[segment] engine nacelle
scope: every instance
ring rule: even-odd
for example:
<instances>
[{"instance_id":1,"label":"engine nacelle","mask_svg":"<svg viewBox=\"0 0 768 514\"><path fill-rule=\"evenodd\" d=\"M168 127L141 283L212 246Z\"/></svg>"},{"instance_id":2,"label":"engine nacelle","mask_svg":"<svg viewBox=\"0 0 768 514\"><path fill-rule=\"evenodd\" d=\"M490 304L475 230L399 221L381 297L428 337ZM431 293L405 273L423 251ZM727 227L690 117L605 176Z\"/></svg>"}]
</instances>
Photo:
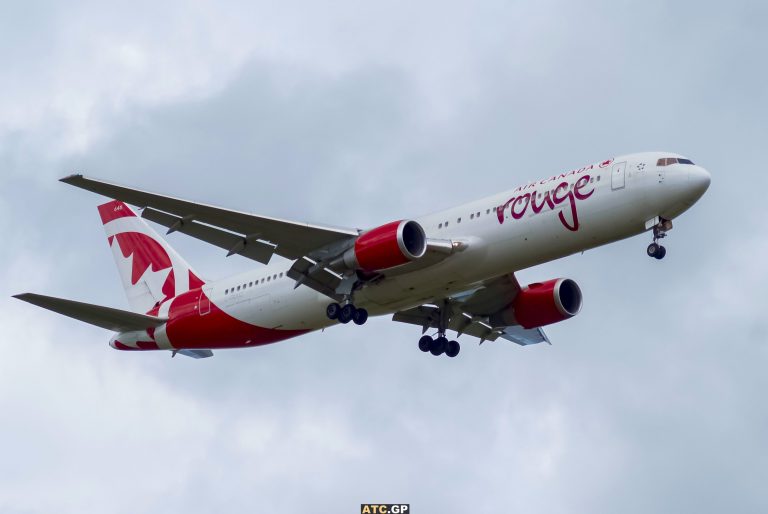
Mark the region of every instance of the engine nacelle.
<instances>
[{"instance_id":1,"label":"engine nacelle","mask_svg":"<svg viewBox=\"0 0 768 514\"><path fill-rule=\"evenodd\" d=\"M359 236L355 242L354 247L346 251L343 257L343 263L349 269L363 270L369 272L389 269L419 258L425 254L427 247L427 243L425 231L417 222L410 220L403 220L389 223L370 230Z\"/></svg>"},{"instance_id":2,"label":"engine nacelle","mask_svg":"<svg viewBox=\"0 0 768 514\"><path fill-rule=\"evenodd\" d=\"M521 290L513 302L513 312L514 320L520 325L527 329L539 327L565 320L578 314L582 305L582 294L576 282L570 279L559 278L539 283L531 284Z\"/></svg>"}]
</instances>

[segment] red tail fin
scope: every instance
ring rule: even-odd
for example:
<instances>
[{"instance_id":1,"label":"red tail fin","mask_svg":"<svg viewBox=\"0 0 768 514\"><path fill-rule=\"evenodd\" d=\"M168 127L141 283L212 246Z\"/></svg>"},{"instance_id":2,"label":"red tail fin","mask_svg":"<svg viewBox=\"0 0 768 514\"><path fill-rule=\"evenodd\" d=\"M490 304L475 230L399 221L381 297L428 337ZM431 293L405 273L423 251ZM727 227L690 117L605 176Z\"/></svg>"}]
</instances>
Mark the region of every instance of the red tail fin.
<instances>
[{"instance_id":1,"label":"red tail fin","mask_svg":"<svg viewBox=\"0 0 768 514\"><path fill-rule=\"evenodd\" d=\"M200 287L205 284L177 252L123 202L113 200L98 207L99 213L131 306L133 310L142 313L150 311L155 305L184 292Z\"/></svg>"}]
</instances>

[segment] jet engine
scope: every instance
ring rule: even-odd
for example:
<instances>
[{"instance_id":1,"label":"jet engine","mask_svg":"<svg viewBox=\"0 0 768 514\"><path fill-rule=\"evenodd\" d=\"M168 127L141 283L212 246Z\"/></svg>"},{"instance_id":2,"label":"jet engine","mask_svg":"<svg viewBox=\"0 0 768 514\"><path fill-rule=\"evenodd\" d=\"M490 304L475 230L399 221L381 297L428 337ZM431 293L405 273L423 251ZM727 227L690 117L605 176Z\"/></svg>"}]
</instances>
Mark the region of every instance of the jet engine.
<instances>
[{"instance_id":1,"label":"jet engine","mask_svg":"<svg viewBox=\"0 0 768 514\"><path fill-rule=\"evenodd\" d=\"M370 230L360 235L355 242L354 247L346 251L343 256L343 264L346 268L369 272L389 269L419 258L425 254L427 247L427 240L424 229L417 222L410 220L402 220L389 223Z\"/></svg>"},{"instance_id":2,"label":"jet engine","mask_svg":"<svg viewBox=\"0 0 768 514\"><path fill-rule=\"evenodd\" d=\"M530 284L519 292L511 307L496 315L491 316L491 322L501 326L516 323L527 329L539 327L562 321L578 314L582 305L582 294L576 282L570 279L559 278L539 283Z\"/></svg>"}]
</instances>

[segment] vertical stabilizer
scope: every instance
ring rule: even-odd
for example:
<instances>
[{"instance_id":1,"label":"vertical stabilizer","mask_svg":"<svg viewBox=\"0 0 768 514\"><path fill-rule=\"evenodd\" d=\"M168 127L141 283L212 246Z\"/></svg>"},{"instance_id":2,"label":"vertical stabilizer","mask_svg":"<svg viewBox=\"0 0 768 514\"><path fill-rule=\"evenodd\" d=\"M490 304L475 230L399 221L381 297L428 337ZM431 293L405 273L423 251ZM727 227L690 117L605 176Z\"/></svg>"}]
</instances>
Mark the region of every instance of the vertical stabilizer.
<instances>
[{"instance_id":1,"label":"vertical stabilizer","mask_svg":"<svg viewBox=\"0 0 768 514\"><path fill-rule=\"evenodd\" d=\"M120 201L113 200L97 207L127 296L132 310L142 313L148 312L157 304L189 290L201 287L204 283L178 253L126 204Z\"/></svg>"}]
</instances>

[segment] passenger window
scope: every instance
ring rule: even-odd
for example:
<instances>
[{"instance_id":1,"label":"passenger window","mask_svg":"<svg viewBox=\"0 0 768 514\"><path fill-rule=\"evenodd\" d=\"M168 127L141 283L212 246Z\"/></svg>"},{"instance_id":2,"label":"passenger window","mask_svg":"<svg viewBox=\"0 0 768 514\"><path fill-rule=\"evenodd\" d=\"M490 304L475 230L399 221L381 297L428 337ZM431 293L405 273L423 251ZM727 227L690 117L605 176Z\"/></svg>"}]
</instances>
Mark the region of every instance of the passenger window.
<instances>
[{"instance_id":1,"label":"passenger window","mask_svg":"<svg viewBox=\"0 0 768 514\"><path fill-rule=\"evenodd\" d=\"M473 212L470 217L470 219L474 219L474 215L475 216Z\"/></svg>"},{"instance_id":2,"label":"passenger window","mask_svg":"<svg viewBox=\"0 0 768 514\"><path fill-rule=\"evenodd\" d=\"M249 285L249 287L253 287L253 282L250 282Z\"/></svg>"},{"instance_id":3,"label":"passenger window","mask_svg":"<svg viewBox=\"0 0 768 514\"><path fill-rule=\"evenodd\" d=\"M449 223L447 220L445 223L445 227L447 227Z\"/></svg>"},{"instance_id":4,"label":"passenger window","mask_svg":"<svg viewBox=\"0 0 768 514\"><path fill-rule=\"evenodd\" d=\"M460 223L461 222L461 218L459 218L461 217L457 218L457 223Z\"/></svg>"},{"instance_id":5,"label":"passenger window","mask_svg":"<svg viewBox=\"0 0 768 514\"><path fill-rule=\"evenodd\" d=\"M267 282L269 282L271 278L271 277L268 276L267 278Z\"/></svg>"},{"instance_id":6,"label":"passenger window","mask_svg":"<svg viewBox=\"0 0 768 514\"><path fill-rule=\"evenodd\" d=\"M279 275L280 279L281 278L283 277L283 273L282 271Z\"/></svg>"},{"instance_id":7,"label":"passenger window","mask_svg":"<svg viewBox=\"0 0 768 514\"><path fill-rule=\"evenodd\" d=\"M240 286L238 284L237 289L238 292L240 290Z\"/></svg>"},{"instance_id":8,"label":"passenger window","mask_svg":"<svg viewBox=\"0 0 768 514\"><path fill-rule=\"evenodd\" d=\"M228 289L225 289L225 295L227 295L229 291Z\"/></svg>"},{"instance_id":9,"label":"passenger window","mask_svg":"<svg viewBox=\"0 0 768 514\"><path fill-rule=\"evenodd\" d=\"M480 212L479 211L476 213L476 217L479 217L480 216Z\"/></svg>"},{"instance_id":10,"label":"passenger window","mask_svg":"<svg viewBox=\"0 0 768 514\"><path fill-rule=\"evenodd\" d=\"M440 224L439 222L438 228L441 229L443 225L442 221Z\"/></svg>"},{"instance_id":11,"label":"passenger window","mask_svg":"<svg viewBox=\"0 0 768 514\"><path fill-rule=\"evenodd\" d=\"M490 209L487 209L486 214L490 214Z\"/></svg>"}]
</instances>

